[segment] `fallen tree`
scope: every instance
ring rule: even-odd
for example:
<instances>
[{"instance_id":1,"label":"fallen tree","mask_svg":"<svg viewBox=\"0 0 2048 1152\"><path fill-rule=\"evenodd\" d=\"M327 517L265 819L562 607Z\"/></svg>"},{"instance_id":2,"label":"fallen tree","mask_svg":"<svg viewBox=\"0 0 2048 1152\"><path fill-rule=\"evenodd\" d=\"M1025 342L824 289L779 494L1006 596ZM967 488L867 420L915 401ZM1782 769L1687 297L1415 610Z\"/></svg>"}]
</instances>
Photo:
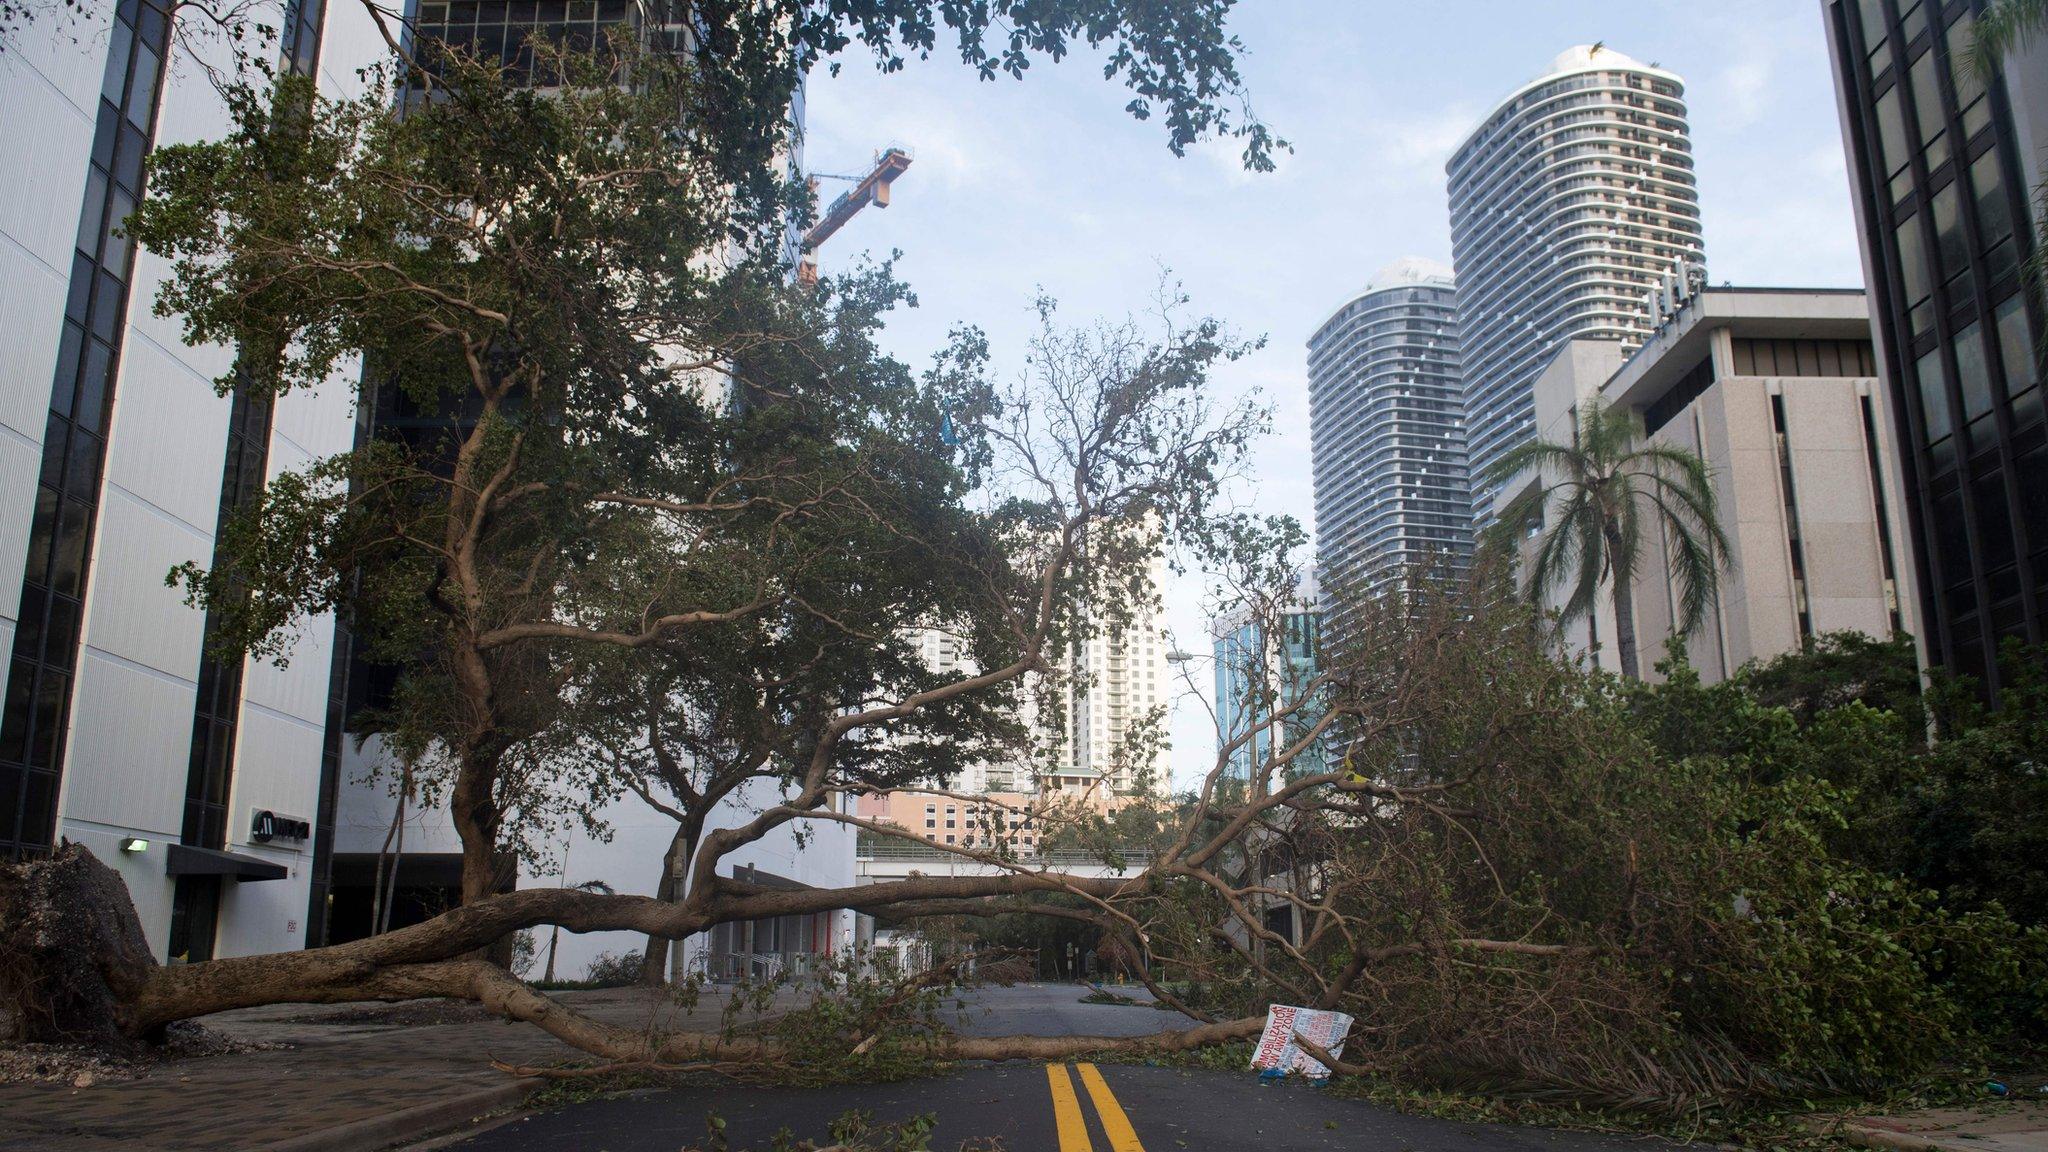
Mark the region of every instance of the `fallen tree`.
<instances>
[{"instance_id":1,"label":"fallen tree","mask_svg":"<svg viewBox=\"0 0 2048 1152\"><path fill-rule=\"evenodd\" d=\"M1522 608L1447 594L1395 612L1365 606L1304 705L1274 701L1273 722L1302 736L1337 733L1344 755L1301 767L1303 740L1268 742L1249 783L1231 776L1229 741L1202 790L1177 802L1156 845L1123 876L1086 878L1043 871L996 848L957 848L989 875L920 877L841 890L760 889L717 877L675 902L562 889L504 893L376 938L324 949L160 968L148 956L113 875L77 846L12 870L0 892L0 971L24 1019L135 1044L171 1021L250 1004L443 996L475 1001L616 1065L787 1067L830 1045L727 1032L665 1034L595 1022L471 954L478 945L523 927L556 923L571 931L627 930L676 939L726 920L850 907L938 925L1023 915L1080 918L1130 939L1149 961L1142 978L1194 1020L1189 1028L1133 1037L967 1037L902 1019L923 1059L1056 1059L1094 1052L1173 1052L1250 1039L1273 1001L1339 1008L1358 1018L1340 1067L1407 1080L1559 1095L1636 1108L1873 1087L2002 1041L2038 1037L2048 938L1989 907L1960 912L1831 846L1844 799L1801 766L1872 755L1901 732L1886 713L1859 708L1805 725L1735 688L1702 696L1681 674L1667 687L1634 687L1551 660ZM1695 756L1670 756L1658 746L1682 724L1721 734ZM843 1052L878 1034L875 1016L833 1033ZM95 910L52 932L51 905ZM849 819L823 805L765 819Z\"/></svg>"},{"instance_id":2,"label":"fallen tree","mask_svg":"<svg viewBox=\"0 0 2048 1152\"><path fill-rule=\"evenodd\" d=\"M160 309L186 317L190 338L293 351L242 366L222 387L315 387L351 355L374 363L366 398L414 418L388 437L281 479L229 529L223 570L179 574L244 650L270 656L297 619L334 608L405 677L381 722L436 750L465 852L464 905L422 923L332 948L158 966L116 877L75 845L0 871L0 987L18 1037L145 1045L172 1022L248 1005L449 997L474 1001L615 1064L788 1064L777 1036L622 1031L545 996L478 954L525 928L633 932L672 941L730 922L850 907L960 930L995 917L1057 917L1099 931L1192 1027L1137 1037L921 1037L932 1058L1055 1058L1095 1051L1175 1051L1249 1038L1273 1001L1343 1009L1359 1020L1343 1063L1395 1077L1552 1091L1635 1105L1877 1082L2038 1026L2042 940L1989 903L1960 912L1839 843L1844 791L1816 766L1867 759L1900 729L1871 709L1805 717L1752 700L1623 686L1552 657L1542 621L1508 596L1504 557L1486 557L1473 576L1331 591L1332 631L1306 681L1276 675L1273 644L1254 648L1211 771L1193 792L1075 838L1126 868L1112 878L1070 876L997 842L938 847L975 871L834 890L756 888L720 874L720 863L769 834L831 822L886 836L915 835L855 815L850 798L903 783L939 790L964 749L1001 744L1027 701L1057 730L1079 629L1128 624L1159 547L1227 574L1218 609L1243 608L1257 636L1287 633L1299 529L1218 512L1263 413L1213 400L1212 371L1251 347L1168 296L1151 324L1044 325L1022 379L998 387L971 332L920 378L874 349L875 327L904 290L881 271L795 293L772 257L790 189L672 129L676 104L719 111L703 71L665 76L653 60L620 85L621 55L555 61L587 82L542 98L458 57L434 62L437 99L394 119L390 91L325 103L280 136L261 93L244 92L234 139L164 151L133 232L177 269ZM556 753L597 754L645 786L680 746L713 776L667 776L688 869L667 900L578 890L503 891L520 849L519 815L554 802ZM972 667L941 674L912 660L907 634L937 617L968 637ZM772 780L781 799L714 831L695 818L731 778ZM1981 755L2016 779L2040 740L2021 731ZM744 124L746 163L766 164L766 120ZM615 732L592 718L630 700ZM1713 741L1669 739L1690 724Z\"/></svg>"}]
</instances>

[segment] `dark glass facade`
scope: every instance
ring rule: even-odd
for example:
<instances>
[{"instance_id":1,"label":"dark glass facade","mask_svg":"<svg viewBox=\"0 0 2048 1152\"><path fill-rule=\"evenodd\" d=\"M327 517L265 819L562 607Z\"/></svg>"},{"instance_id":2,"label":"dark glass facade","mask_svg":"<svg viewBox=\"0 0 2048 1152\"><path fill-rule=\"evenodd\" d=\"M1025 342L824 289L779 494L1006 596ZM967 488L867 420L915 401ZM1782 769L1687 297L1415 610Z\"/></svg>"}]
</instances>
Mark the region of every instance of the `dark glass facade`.
<instances>
[{"instance_id":1,"label":"dark glass facade","mask_svg":"<svg viewBox=\"0 0 2048 1152\"><path fill-rule=\"evenodd\" d=\"M229 801L242 699L245 660L238 657L222 659L214 652L222 619L210 610L204 625L180 839L183 844L213 849L225 849L230 829ZM214 568L227 562L219 547L232 517L260 494L267 480L268 452L274 413L272 397L259 388L238 385L232 396L216 521ZM180 876L174 892L170 956L191 961L210 958L219 915L220 885L217 877ZM311 78L317 72L325 0L289 0L280 45L280 74ZM275 355L268 350L241 348L241 358Z\"/></svg>"},{"instance_id":2,"label":"dark glass facade","mask_svg":"<svg viewBox=\"0 0 2048 1152\"><path fill-rule=\"evenodd\" d=\"M2041 309L2022 288L2021 268L2036 243L2013 118L2003 77L1986 84L1968 61L1978 0L1831 0L1827 8L1838 85L1844 97L1847 140L1880 330L1878 342L1900 438L1928 658L1997 690L1996 648L2007 637L2041 642L2048 605L2048 440L2041 399Z\"/></svg>"},{"instance_id":3,"label":"dark glass facade","mask_svg":"<svg viewBox=\"0 0 2048 1152\"><path fill-rule=\"evenodd\" d=\"M152 147L171 34L170 6L153 0L123 0L115 7L50 401L18 617L4 702L0 704L0 860L43 854L53 845L63 762L108 433L125 329L134 259L134 244L118 232L142 196L144 159Z\"/></svg>"}]
</instances>

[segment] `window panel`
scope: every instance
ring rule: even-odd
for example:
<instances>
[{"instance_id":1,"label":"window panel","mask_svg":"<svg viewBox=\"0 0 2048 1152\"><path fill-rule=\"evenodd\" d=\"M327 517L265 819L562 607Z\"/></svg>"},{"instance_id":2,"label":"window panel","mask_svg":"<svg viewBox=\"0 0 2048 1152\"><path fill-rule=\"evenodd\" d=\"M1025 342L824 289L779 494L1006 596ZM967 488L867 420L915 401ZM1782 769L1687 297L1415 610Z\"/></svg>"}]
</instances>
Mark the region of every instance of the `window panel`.
<instances>
[{"instance_id":1,"label":"window panel","mask_svg":"<svg viewBox=\"0 0 2048 1152\"><path fill-rule=\"evenodd\" d=\"M127 24L115 21L109 39L109 51L104 69L100 94L118 103L124 94L133 40L133 29Z\"/></svg>"},{"instance_id":2,"label":"window panel","mask_svg":"<svg viewBox=\"0 0 2048 1152\"><path fill-rule=\"evenodd\" d=\"M120 110L115 104L102 99L99 108L91 158L92 163L102 169L112 170L121 121Z\"/></svg>"},{"instance_id":3,"label":"window panel","mask_svg":"<svg viewBox=\"0 0 2048 1152\"><path fill-rule=\"evenodd\" d=\"M74 244L77 250L90 254L95 253L102 237L102 227L107 188L107 177L103 169L90 166L79 226Z\"/></svg>"},{"instance_id":4,"label":"window panel","mask_svg":"<svg viewBox=\"0 0 2048 1152\"><path fill-rule=\"evenodd\" d=\"M140 190L143 160L147 147L147 136L131 124L124 124L118 134L111 169L116 183L132 191Z\"/></svg>"},{"instance_id":5,"label":"window panel","mask_svg":"<svg viewBox=\"0 0 2048 1152\"><path fill-rule=\"evenodd\" d=\"M82 254L74 257L68 288L66 314L68 318L83 323L90 312L90 299L96 268L90 257Z\"/></svg>"},{"instance_id":6,"label":"window panel","mask_svg":"<svg viewBox=\"0 0 2048 1152\"><path fill-rule=\"evenodd\" d=\"M1884 8L1882 0L1857 0L1858 18L1865 44L1873 55L1887 42L1888 30L1884 20Z\"/></svg>"},{"instance_id":7,"label":"window panel","mask_svg":"<svg viewBox=\"0 0 2048 1152\"><path fill-rule=\"evenodd\" d=\"M1912 3L1901 5L1901 38L1904 44L1909 46L1918 40L1925 31L1927 23L1927 11L1919 0L1912 0Z\"/></svg>"},{"instance_id":8,"label":"window panel","mask_svg":"<svg viewBox=\"0 0 2048 1152\"><path fill-rule=\"evenodd\" d=\"M74 665L80 618L80 604L77 600L60 596L48 596L46 623L44 630L45 659L53 667L69 671Z\"/></svg>"},{"instance_id":9,"label":"window panel","mask_svg":"<svg viewBox=\"0 0 2048 1152\"><path fill-rule=\"evenodd\" d=\"M1977 479L1972 486L1972 494L1977 513L1977 540L1980 562L1988 571L2014 562L2015 550L2007 497L2002 472L1994 471Z\"/></svg>"},{"instance_id":10,"label":"window panel","mask_svg":"<svg viewBox=\"0 0 2048 1152\"><path fill-rule=\"evenodd\" d=\"M1909 77L1915 108L1915 118L1921 146L1929 169L1937 167L1947 159L1948 146L1939 94L1937 87L1935 53L1930 50L1923 54L1909 66Z\"/></svg>"},{"instance_id":11,"label":"window panel","mask_svg":"<svg viewBox=\"0 0 2048 1152\"><path fill-rule=\"evenodd\" d=\"M99 433L105 426L107 396L110 390L113 352L111 345L94 337L88 342L73 409L73 420L80 428Z\"/></svg>"},{"instance_id":12,"label":"window panel","mask_svg":"<svg viewBox=\"0 0 2048 1152\"><path fill-rule=\"evenodd\" d=\"M1969 265L1969 246L1965 236L1960 213L1960 181L1953 181L1933 195L1931 202L1932 218L1936 231L1936 244L1943 276L1953 277L1967 270Z\"/></svg>"},{"instance_id":13,"label":"window panel","mask_svg":"<svg viewBox=\"0 0 2048 1152\"><path fill-rule=\"evenodd\" d=\"M62 500L52 555L49 583L50 590L61 595L83 597L83 570L91 519L91 507L82 501L71 498Z\"/></svg>"},{"instance_id":14,"label":"window panel","mask_svg":"<svg viewBox=\"0 0 2048 1152\"><path fill-rule=\"evenodd\" d=\"M97 493L102 445L97 437L81 430L73 432L68 453L69 461L66 477L65 490L78 493Z\"/></svg>"},{"instance_id":15,"label":"window panel","mask_svg":"<svg viewBox=\"0 0 2048 1152\"><path fill-rule=\"evenodd\" d=\"M1878 122L1880 150L1887 175L1895 175L1906 166L1909 154L1905 139L1904 126L1899 94L1902 86L1896 85L1877 99L1876 116Z\"/></svg>"},{"instance_id":16,"label":"window panel","mask_svg":"<svg viewBox=\"0 0 2048 1152\"><path fill-rule=\"evenodd\" d=\"M1969 175L1975 203L1980 240L1986 248L2012 235L2013 221L1997 149L1985 151L1971 166Z\"/></svg>"},{"instance_id":17,"label":"window panel","mask_svg":"<svg viewBox=\"0 0 2048 1152\"><path fill-rule=\"evenodd\" d=\"M56 491L52 487L38 486L36 506L31 522L30 539L24 579L47 585L50 552L56 531L60 501Z\"/></svg>"},{"instance_id":18,"label":"window panel","mask_svg":"<svg viewBox=\"0 0 2048 1152\"><path fill-rule=\"evenodd\" d=\"M125 109L127 119L136 130L146 135L155 102L155 91L160 63L156 54L146 47L136 52L136 61Z\"/></svg>"},{"instance_id":19,"label":"window panel","mask_svg":"<svg viewBox=\"0 0 2048 1152\"><path fill-rule=\"evenodd\" d=\"M1984 346L1982 326L1978 323L1972 323L1955 335L1958 384L1962 399L1964 420L1972 421L1992 411L1992 392L1988 359Z\"/></svg>"},{"instance_id":20,"label":"window panel","mask_svg":"<svg viewBox=\"0 0 2048 1152\"><path fill-rule=\"evenodd\" d=\"M1932 309L1928 305L1933 279L1921 233L1919 215L1909 217L1895 229L1895 234L1905 299L1911 314L1913 335L1917 336L1931 327Z\"/></svg>"},{"instance_id":21,"label":"window panel","mask_svg":"<svg viewBox=\"0 0 2048 1152\"><path fill-rule=\"evenodd\" d=\"M136 206L136 199L129 191L117 186L109 194L106 222L109 231L101 261L104 266L117 274L126 275L131 238L126 235L126 225Z\"/></svg>"},{"instance_id":22,"label":"window panel","mask_svg":"<svg viewBox=\"0 0 2048 1152\"><path fill-rule=\"evenodd\" d=\"M23 655L33 655L41 651L47 633L45 629L47 594L35 585L24 585L13 645L13 652Z\"/></svg>"},{"instance_id":23,"label":"window panel","mask_svg":"<svg viewBox=\"0 0 2048 1152\"><path fill-rule=\"evenodd\" d=\"M33 702L29 744L26 761L31 768L51 768L55 766L56 745L68 699L69 676L45 667L39 678Z\"/></svg>"},{"instance_id":24,"label":"window panel","mask_svg":"<svg viewBox=\"0 0 2048 1152\"><path fill-rule=\"evenodd\" d=\"M98 339L111 343L116 339L125 287L122 282L109 272L103 270L95 278L94 298L91 313L92 332Z\"/></svg>"},{"instance_id":25,"label":"window panel","mask_svg":"<svg viewBox=\"0 0 2048 1152\"><path fill-rule=\"evenodd\" d=\"M18 834L20 840L25 843L47 844L52 841L55 818L57 776L52 772L32 772L24 778L22 809Z\"/></svg>"},{"instance_id":26,"label":"window panel","mask_svg":"<svg viewBox=\"0 0 2048 1152\"><path fill-rule=\"evenodd\" d=\"M53 488L61 488L63 482L64 462L66 458L70 425L68 421L54 411L47 418L42 450L42 461L39 479L40 484Z\"/></svg>"},{"instance_id":27,"label":"window panel","mask_svg":"<svg viewBox=\"0 0 2048 1152\"><path fill-rule=\"evenodd\" d=\"M1922 357L1916 364L1915 375L1919 391L1919 401L1923 419L1926 439L1931 443L1949 435L1953 430L1946 393L1945 373L1937 350Z\"/></svg>"},{"instance_id":28,"label":"window panel","mask_svg":"<svg viewBox=\"0 0 2048 1152\"><path fill-rule=\"evenodd\" d=\"M1974 38L1974 18L1966 12L1949 26L1944 35L1949 64L1950 76L1958 109L1969 110L1986 95L1983 82L1977 71L1970 63L1970 53Z\"/></svg>"},{"instance_id":29,"label":"window panel","mask_svg":"<svg viewBox=\"0 0 2048 1152\"><path fill-rule=\"evenodd\" d=\"M0 761L21 762L25 757L27 732L32 711L36 664L29 660L17 658L13 661L3 704L0 704Z\"/></svg>"},{"instance_id":30,"label":"window panel","mask_svg":"<svg viewBox=\"0 0 2048 1152\"><path fill-rule=\"evenodd\" d=\"M2037 345L2028 320L2022 295L2014 295L1996 308L1996 323L2008 394L2016 395L2032 387L2039 382L2040 365Z\"/></svg>"}]
</instances>

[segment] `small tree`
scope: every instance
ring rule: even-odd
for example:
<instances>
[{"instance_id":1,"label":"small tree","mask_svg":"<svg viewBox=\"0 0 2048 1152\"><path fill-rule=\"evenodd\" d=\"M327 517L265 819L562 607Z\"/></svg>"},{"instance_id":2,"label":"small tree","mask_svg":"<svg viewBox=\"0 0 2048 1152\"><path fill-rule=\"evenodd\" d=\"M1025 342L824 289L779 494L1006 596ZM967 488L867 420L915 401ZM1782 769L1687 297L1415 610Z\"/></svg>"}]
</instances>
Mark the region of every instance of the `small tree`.
<instances>
[{"instance_id":1,"label":"small tree","mask_svg":"<svg viewBox=\"0 0 2048 1152\"><path fill-rule=\"evenodd\" d=\"M1708 464L1695 453L1669 445L1639 442L1633 415L1596 399L1583 408L1568 445L1536 438L1504 454L1488 473L1488 483L1505 486L1526 471L1536 472L1536 481L1509 502L1498 518L1492 544L1511 551L1527 525L1548 521L1526 570L1526 594L1533 603L1566 584L1572 588L1560 614L1562 623L1593 614L1601 584L1611 582L1616 613L1618 655L1625 678L1640 679L1632 584L1642 558L1645 531L1662 534L1679 600L1678 635L1699 627L1717 592L1719 571L1725 565L1729 545L1719 522Z\"/></svg>"}]
</instances>

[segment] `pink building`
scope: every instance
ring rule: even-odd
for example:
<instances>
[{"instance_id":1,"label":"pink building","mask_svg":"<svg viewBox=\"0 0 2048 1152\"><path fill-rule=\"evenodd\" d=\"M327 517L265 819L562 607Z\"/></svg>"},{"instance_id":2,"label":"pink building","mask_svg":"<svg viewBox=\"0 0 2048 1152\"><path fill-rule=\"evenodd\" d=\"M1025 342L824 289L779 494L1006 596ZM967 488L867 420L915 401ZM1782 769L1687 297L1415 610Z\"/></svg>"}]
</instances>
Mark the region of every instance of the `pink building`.
<instances>
[{"instance_id":1,"label":"pink building","mask_svg":"<svg viewBox=\"0 0 2048 1152\"><path fill-rule=\"evenodd\" d=\"M1082 814L1107 815L1113 808L1113 798L1098 787L1031 794L1015 792L991 792L966 798L902 791L859 796L855 813L862 818L903 828L931 843L961 847L984 847L1003 841L1022 851L1035 851L1049 824L1064 822Z\"/></svg>"}]
</instances>

